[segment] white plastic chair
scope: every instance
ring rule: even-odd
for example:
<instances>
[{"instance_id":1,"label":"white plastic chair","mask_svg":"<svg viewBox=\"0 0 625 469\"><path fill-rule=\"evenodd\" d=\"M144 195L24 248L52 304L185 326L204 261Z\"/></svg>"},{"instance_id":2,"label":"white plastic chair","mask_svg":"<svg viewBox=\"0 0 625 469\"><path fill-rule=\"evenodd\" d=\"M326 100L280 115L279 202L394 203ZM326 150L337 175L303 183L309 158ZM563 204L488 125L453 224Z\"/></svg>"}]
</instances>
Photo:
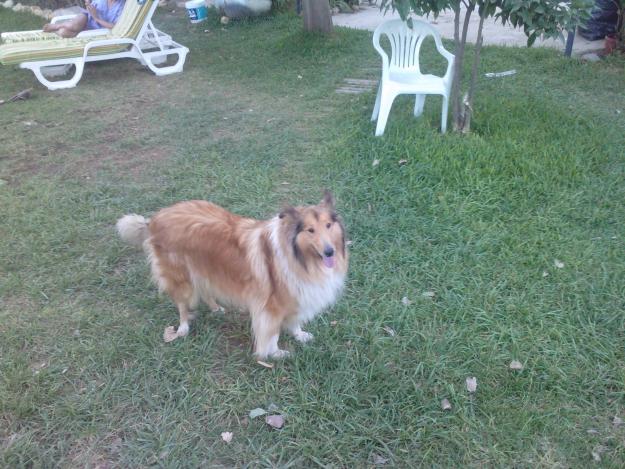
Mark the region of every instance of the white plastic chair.
<instances>
[{"instance_id":1,"label":"white plastic chair","mask_svg":"<svg viewBox=\"0 0 625 469\"><path fill-rule=\"evenodd\" d=\"M427 22L412 19L413 26L411 30L403 20L390 20L377 27L373 36L373 45L382 58L382 75L371 120L377 120L375 135L379 136L383 134L391 107L396 96L403 94L415 94L416 98L414 110L414 114L417 118L422 113L426 95L443 95L441 132L445 133L447 122L448 100L450 95L454 60L454 56L443 47L439 32ZM448 62L447 70L443 77L421 73L419 62L419 55L422 43L427 36L432 36L437 50ZM391 59L380 45L380 37L383 33L388 37L391 47Z\"/></svg>"}]
</instances>

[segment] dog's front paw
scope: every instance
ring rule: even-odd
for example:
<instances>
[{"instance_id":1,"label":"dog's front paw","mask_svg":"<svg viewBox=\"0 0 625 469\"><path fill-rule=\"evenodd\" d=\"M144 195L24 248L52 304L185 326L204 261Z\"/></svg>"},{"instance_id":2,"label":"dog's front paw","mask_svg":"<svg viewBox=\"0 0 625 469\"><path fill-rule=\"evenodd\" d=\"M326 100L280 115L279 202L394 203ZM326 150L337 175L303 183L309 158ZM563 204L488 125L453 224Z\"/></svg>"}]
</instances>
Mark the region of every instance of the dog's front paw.
<instances>
[{"instance_id":1,"label":"dog's front paw","mask_svg":"<svg viewBox=\"0 0 625 469\"><path fill-rule=\"evenodd\" d=\"M272 359L282 359L287 358L290 356L290 352L285 350L279 349L277 351L272 353L271 356Z\"/></svg>"},{"instance_id":2,"label":"dog's front paw","mask_svg":"<svg viewBox=\"0 0 625 469\"><path fill-rule=\"evenodd\" d=\"M294 333L294 337L298 342L302 343L306 343L310 341L314 338L313 334L300 330Z\"/></svg>"}]
</instances>

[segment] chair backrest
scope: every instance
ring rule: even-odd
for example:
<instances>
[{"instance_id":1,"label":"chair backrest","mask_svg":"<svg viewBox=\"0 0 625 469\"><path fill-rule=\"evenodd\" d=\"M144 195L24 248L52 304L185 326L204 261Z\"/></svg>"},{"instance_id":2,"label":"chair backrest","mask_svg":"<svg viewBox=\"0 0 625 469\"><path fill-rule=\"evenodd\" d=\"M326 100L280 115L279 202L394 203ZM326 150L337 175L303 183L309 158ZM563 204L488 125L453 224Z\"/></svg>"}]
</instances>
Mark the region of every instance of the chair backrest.
<instances>
[{"instance_id":1,"label":"chair backrest","mask_svg":"<svg viewBox=\"0 0 625 469\"><path fill-rule=\"evenodd\" d=\"M424 21L412 19L412 29L401 19L387 21L377 27L374 33L373 42L379 53L382 49L379 43L381 34L388 36L391 47L391 54L389 62L390 69L414 69L420 72L419 63L419 55L421 46L423 42L428 36L433 36L438 51L443 47L439 32L432 26L428 23Z\"/></svg>"},{"instance_id":2,"label":"chair backrest","mask_svg":"<svg viewBox=\"0 0 625 469\"><path fill-rule=\"evenodd\" d=\"M157 0L142 0L140 3L139 0L126 0L123 10L117 22L110 32L114 37L123 37L136 39L144 26L150 19L157 5Z\"/></svg>"}]
</instances>

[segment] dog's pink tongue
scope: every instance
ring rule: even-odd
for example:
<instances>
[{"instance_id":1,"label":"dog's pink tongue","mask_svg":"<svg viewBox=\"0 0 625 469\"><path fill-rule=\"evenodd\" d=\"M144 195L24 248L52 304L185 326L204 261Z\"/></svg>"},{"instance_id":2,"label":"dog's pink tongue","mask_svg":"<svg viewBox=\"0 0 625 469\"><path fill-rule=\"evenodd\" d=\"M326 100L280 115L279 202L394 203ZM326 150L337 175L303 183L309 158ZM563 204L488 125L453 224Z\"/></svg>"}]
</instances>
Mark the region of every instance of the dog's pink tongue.
<instances>
[{"instance_id":1,"label":"dog's pink tongue","mask_svg":"<svg viewBox=\"0 0 625 469\"><path fill-rule=\"evenodd\" d=\"M335 260L334 256L329 257L323 256L323 262L325 266L329 268L333 268L335 264Z\"/></svg>"}]
</instances>

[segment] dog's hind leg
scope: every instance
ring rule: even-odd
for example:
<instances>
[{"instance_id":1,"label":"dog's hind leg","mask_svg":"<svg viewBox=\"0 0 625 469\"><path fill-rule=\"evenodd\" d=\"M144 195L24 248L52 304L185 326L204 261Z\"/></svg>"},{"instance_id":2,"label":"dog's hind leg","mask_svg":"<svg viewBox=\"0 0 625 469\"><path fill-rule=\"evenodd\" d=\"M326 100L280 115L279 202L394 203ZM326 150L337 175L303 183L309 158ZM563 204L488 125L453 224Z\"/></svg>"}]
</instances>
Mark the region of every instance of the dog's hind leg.
<instances>
[{"instance_id":1,"label":"dog's hind leg","mask_svg":"<svg viewBox=\"0 0 625 469\"><path fill-rule=\"evenodd\" d=\"M289 352L278 348L278 343L281 327L281 318L277 317L266 311L262 311L259 313L252 314L252 326L254 337L255 354L258 358L263 359L268 357L276 359L288 357Z\"/></svg>"}]
</instances>

